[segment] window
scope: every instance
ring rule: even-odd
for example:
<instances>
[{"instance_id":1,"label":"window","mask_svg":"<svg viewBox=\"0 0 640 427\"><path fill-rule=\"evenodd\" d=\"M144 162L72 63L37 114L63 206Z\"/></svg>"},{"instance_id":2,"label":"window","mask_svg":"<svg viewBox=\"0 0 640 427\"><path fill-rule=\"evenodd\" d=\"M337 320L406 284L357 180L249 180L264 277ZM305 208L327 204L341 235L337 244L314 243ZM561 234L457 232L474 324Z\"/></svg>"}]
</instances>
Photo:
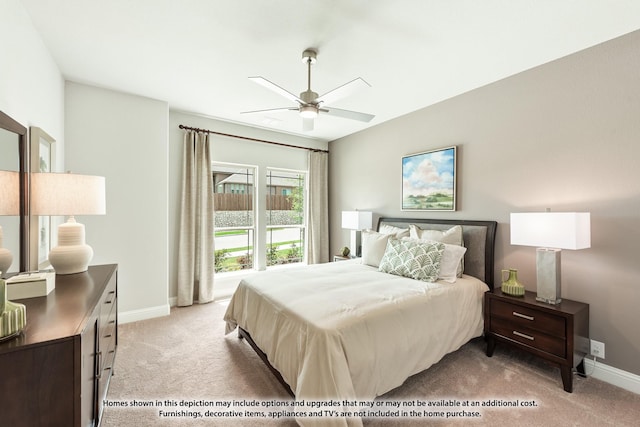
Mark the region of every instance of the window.
<instances>
[{"instance_id":1,"label":"window","mask_svg":"<svg viewBox=\"0 0 640 427\"><path fill-rule=\"evenodd\" d=\"M215 251L215 272L225 272L253 268L253 254L255 230L254 195L254 185L255 167L220 163L213 163L213 175L215 222L215 235L214 239Z\"/></svg>"},{"instance_id":2,"label":"window","mask_svg":"<svg viewBox=\"0 0 640 427\"><path fill-rule=\"evenodd\" d=\"M306 227L305 205L306 201L306 172L266 168L266 186L255 186L255 176L260 171L259 167L213 162L213 177L215 220L215 272L221 273L255 268L257 266L262 268L270 266L304 262ZM256 213L267 220L260 225L259 230L266 230L266 235L257 235L256 220ZM256 240L261 243L258 251L254 251ZM264 201L256 207L256 200Z\"/></svg>"},{"instance_id":3,"label":"window","mask_svg":"<svg viewBox=\"0 0 640 427\"><path fill-rule=\"evenodd\" d=\"M304 262L306 222L305 214L306 192L306 173L299 171L290 171L274 169L267 169L266 213L267 217L266 260L267 267L277 265Z\"/></svg>"}]
</instances>

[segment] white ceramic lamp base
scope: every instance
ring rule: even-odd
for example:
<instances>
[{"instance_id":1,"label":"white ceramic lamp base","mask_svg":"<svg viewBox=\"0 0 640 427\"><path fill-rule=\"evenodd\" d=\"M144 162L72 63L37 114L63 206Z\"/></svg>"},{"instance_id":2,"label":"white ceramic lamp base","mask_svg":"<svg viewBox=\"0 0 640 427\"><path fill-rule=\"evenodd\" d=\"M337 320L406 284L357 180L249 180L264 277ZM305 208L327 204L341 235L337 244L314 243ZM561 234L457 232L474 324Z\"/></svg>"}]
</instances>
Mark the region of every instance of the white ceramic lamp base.
<instances>
[{"instance_id":1,"label":"white ceramic lamp base","mask_svg":"<svg viewBox=\"0 0 640 427\"><path fill-rule=\"evenodd\" d=\"M6 273L10 267L13 261L13 257L11 253L8 249L2 247L3 245L3 231L0 225L0 276Z\"/></svg>"},{"instance_id":2,"label":"white ceramic lamp base","mask_svg":"<svg viewBox=\"0 0 640 427\"><path fill-rule=\"evenodd\" d=\"M11 265L13 260L13 257L11 253L8 249L0 247L0 276L4 275L7 272Z\"/></svg>"},{"instance_id":3,"label":"white ceramic lamp base","mask_svg":"<svg viewBox=\"0 0 640 427\"><path fill-rule=\"evenodd\" d=\"M83 224L77 223L73 217L70 217L68 221L58 227L58 246L52 249L49 254L49 261L56 273L62 275L73 274L87 271L89 263L93 256L93 251L91 247L85 243L85 228Z\"/></svg>"}]
</instances>

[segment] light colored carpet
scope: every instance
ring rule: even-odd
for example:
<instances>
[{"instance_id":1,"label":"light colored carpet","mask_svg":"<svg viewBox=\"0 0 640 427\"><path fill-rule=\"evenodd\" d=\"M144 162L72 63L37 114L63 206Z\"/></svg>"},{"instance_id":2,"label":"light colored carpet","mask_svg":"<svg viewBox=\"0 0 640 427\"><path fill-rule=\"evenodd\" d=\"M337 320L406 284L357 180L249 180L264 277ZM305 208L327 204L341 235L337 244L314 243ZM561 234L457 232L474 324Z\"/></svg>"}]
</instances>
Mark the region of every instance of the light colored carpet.
<instances>
[{"instance_id":1,"label":"light colored carpet","mask_svg":"<svg viewBox=\"0 0 640 427\"><path fill-rule=\"evenodd\" d=\"M160 417L159 410L167 410L166 401L228 401L232 399L243 399L263 401L289 399L287 394L246 342L239 340L236 333L225 336L223 319L225 304L213 303L183 308L173 308L170 316L122 325L119 329L119 342L114 373L107 398L109 403L103 414L102 427L145 426L268 426L291 427L297 425L293 420L270 420L262 418L210 418L204 419ZM449 355L426 371L409 378L402 386L379 398L411 402L448 400L478 402L490 400L535 401L537 406L533 408L477 407L457 408L480 412L481 418L434 419L416 418L389 419L365 418L364 425L372 427L434 425L443 426L467 424L497 426L636 426L640 417L640 396L592 378L574 377L574 393L563 392L559 370L525 354L498 344L492 359L485 356L483 339L476 339ZM154 404L151 408L131 405L135 402ZM198 408L203 412L211 408Z\"/></svg>"}]
</instances>

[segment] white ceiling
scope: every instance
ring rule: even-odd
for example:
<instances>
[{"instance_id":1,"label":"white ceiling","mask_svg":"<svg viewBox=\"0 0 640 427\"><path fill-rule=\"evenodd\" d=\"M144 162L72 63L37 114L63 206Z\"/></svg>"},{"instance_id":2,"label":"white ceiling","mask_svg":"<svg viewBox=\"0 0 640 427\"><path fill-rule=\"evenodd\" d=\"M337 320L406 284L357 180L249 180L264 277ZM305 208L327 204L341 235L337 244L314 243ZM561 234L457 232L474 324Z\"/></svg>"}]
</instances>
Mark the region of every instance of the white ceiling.
<instances>
[{"instance_id":1,"label":"white ceiling","mask_svg":"<svg viewBox=\"0 0 640 427\"><path fill-rule=\"evenodd\" d=\"M253 0L21 0L66 79L166 101L171 109L331 141L640 28L640 0L279 0L275 1ZM333 103L333 107L375 114L370 124L321 114L312 132L303 132L300 116L290 111L266 114L239 114L244 111L292 106L288 100L248 80L249 76L262 76L297 95L306 89L306 67L301 61L302 51L310 46L318 50L318 63L312 67L312 89L321 94L360 76L372 86Z\"/></svg>"}]
</instances>

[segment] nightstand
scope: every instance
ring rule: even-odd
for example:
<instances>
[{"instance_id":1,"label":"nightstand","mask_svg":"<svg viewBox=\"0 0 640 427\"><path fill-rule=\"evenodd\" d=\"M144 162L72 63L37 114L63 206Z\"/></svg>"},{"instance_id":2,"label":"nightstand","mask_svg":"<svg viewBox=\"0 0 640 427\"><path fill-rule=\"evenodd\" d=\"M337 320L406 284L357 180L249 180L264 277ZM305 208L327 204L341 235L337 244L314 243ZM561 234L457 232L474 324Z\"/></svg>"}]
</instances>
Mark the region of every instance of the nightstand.
<instances>
[{"instance_id":1,"label":"nightstand","mask_svg":"<svg viewBox=\"0 0 640 427\"><path fill-rule=\"evenodd\" d=\"M555 365L560 368L564 391L573 392L572 369L574 366L580 374L584 375L583 357L589 353L590 344L589 335L589 305L563 298L560 304L552 305L536 301L534 292L527 291L523 297L513 297L505 294L498 288L484 294L485 337L487 342L486 355L492 357L497 341L518 347Z\"/></svg>"},{"instance_id":2,"label":"nightstand","mask_svg":"<svg viewBox=\"0 0 640 427\"><path fill-rule=\"evenodd\" d=\"M338 255L334 255L333 258L333 262L342 261L351 259L351 257L347 256Z\"/></svg>"}]
</instances>

